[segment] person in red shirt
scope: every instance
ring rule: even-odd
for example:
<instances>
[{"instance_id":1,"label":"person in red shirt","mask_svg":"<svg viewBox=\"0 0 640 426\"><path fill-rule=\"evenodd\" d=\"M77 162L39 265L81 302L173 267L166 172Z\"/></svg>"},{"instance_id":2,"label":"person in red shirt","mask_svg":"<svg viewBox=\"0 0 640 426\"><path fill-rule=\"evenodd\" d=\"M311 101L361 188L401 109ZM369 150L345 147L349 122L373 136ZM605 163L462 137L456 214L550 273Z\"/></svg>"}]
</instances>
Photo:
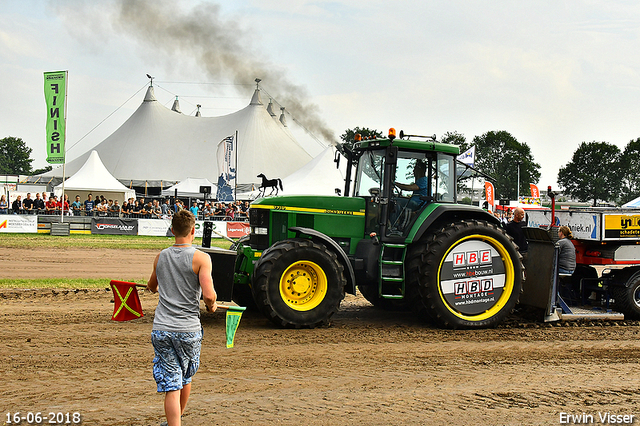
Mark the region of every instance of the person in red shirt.
<instances>
[{"instance_id":1,"label":"person in red shirt","mask_svg":"<svg viewBox=\"0 0 640 426\"><path fill-rule=\"evenodd\" d=\"M56 198L55 196L51 196L45 204L46 208L46 213L49 214L55 214L57 209L57 205Z\"/></svg>"},{"instance_id":2,"label":"person in red shirt","mask_svg":"<svg viewBox=\"0 0 640 426\"><path fill-rule=\"evenodd\" d=\"M53 197L56 199L56 211L59 212L60 212L61 209L63 209L64 214L68 214L69 208L68 198L67 197L65 193L64 206L64 208L61 201L57 200L57 197Z\"/></svg>"}]
</instances>

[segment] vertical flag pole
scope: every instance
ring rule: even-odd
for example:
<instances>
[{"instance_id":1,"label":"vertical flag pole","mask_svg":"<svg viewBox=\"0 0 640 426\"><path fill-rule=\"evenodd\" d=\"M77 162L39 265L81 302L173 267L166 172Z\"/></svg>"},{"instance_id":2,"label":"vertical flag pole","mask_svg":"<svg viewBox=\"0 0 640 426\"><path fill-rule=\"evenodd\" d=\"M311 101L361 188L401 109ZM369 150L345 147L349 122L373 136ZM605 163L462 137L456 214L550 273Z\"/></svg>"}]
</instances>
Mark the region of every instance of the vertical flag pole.
<instances>
[{"instance_id":1,"label":"vertical flag pole","mask_svg":"<svg viewBox=\"0 0 640 426\"><path fill-rule=\"evenodd\" d=\"M235 169L234 190L234 200L237 201L237 193L238 173L238 160L237 162L238 156L238 132L236 129L235 136Z\"/></svg>"},{"instance_id":2,"label":"vertical flag pole","mask_svg":"<svg viewBox=\"0 0 640 426\"><path fill-rule=\"evenodd\" d=\"M64 223L64 201L65 191L66 169L66 143L63 143L63 178L62 183L61 206L61 223ZM66 142L66 133L67 111L67 101L68 79L68 71L65 71L65 87L64 110L64 119L62 124L64 129L63 132Z\"/></svg>"}]
</instances>

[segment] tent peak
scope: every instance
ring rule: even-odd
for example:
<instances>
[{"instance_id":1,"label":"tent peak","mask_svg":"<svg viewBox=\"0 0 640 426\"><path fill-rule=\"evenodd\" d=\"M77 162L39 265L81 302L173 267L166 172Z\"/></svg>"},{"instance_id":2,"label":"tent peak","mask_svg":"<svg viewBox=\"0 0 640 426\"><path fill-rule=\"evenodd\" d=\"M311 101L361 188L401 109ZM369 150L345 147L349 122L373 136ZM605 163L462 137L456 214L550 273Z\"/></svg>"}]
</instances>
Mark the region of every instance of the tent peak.
<instances>
[{"instance_id":1,"label":"tent peak","mask_svg":"<svg viewBox=\"0 0 640 426\"><path fill-rule=\"evenodd\" d=\"M253 95L251 100L250 105L263 105L260 95L260 89L258 88L256 88Z\"/></svg>"},{"instance_id":2,"label":"tent peak","mask_svg":"<svg viewBox=\"0 0 640 426\"><path fill-rule=\"evenodd\" d=\"M271 98L267 107L267 111L270 115L272 117L276 117L276 115L273 111L273 102Z\"/></svg>"},{"instance_id":3,"label":"tent peak","mask_svg":"<svg viewBox=\"0 0 640 426\"><path fill-rule=\"evenodd\" d=\"M172 106L171 110L180 114L182 114L179 103L178 97L177 95Z\"/></svg>"},{"instance_id":4,"label":"tent peak","mask_svg":"<svg viewBox=\"0 0 640 426\"><path fill-rule=\"evenodd\" d=\"M286 127L287 127L285 115L285 107L281 107L281 114L279 120L285 128Z\"/></svg>"},{"instance_id":5,"label":"tent peak","mask_svg":"<svg viewBox=\"0 0 640 426\"><path fill-rule=\"evenodd\" d=\"M153 86L149 86L146 93L144 100L144 102L148 102L157 101L156 96L155 98L154 90Z\"/></svg>"}]
</instances>

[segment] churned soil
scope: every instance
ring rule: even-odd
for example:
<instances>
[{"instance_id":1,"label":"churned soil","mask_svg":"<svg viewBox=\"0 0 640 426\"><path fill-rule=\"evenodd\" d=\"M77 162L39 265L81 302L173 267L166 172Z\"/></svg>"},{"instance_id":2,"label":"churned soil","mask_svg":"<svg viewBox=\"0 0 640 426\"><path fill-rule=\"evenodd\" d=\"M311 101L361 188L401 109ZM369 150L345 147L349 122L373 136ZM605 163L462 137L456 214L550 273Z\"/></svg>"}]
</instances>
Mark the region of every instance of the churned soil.
<instances>
[{"instance_id":1,"label":"churned soil","mask_svg":"<svg viewBox=\"0 0 640 426\"><path fill-rule=\"evenodd\" d=\"M598 424L600 414L640 416L639 327L635 322L551 325L514 315L497 329L473 331L440 330L407 312L378 311L360 296L348 295L329 326L308 330L278 329L258 313L246 312L242 318L233 349L225 348L225 313L202 313L204 336L200 369L194 379L191 398L182 423L186 425L354 425L560 425L567 415L591 415ZM140 292L145 318L123 323L111 321L114 299L109 289L70 290L52 289L24 290L0 289L0 405L2 422L7 424L7 413L80 413L86 425L157 425L163 420L162 395L156 393L151 371L153 353L149 336L158 295ZM146 279L156 252L136 250L30 250L21 252L19 261L0 248L0 264L4 277L40 277L38 270L46 267L49 276L127 279Z\"/></svg>"}]
</instances>

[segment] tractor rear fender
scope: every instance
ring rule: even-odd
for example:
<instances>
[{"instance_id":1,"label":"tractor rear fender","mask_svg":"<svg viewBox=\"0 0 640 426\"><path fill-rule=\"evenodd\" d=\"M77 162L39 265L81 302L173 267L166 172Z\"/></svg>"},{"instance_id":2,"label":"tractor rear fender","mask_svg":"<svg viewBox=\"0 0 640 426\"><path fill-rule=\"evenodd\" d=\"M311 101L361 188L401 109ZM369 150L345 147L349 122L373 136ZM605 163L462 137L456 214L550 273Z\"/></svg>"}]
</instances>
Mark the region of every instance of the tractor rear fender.
<instances>
[{"instance_id":1,"label":"tractor rear fender","mask_svg":"<svg viewBox=\"0 0 640 426\"><path fill-rule=\"evenodd\" d=\"M299 227L292 227L288 230L295 232L297 237L304 235L311 237L312 240L321 242L325 244L327 248L335 252L339 260L343 265L345 269L347 283L345 287L345 291L352 294L356 294L356 281L354 271L351 263L347 255L341 247L335 241L325 234L311 228Z\"/></svg>"},{"instance_id":2,"label":"tractor rear fender","mask_svg":"<svg viewBox=\"0 0 640 426\"><path fill-rule=\"evenodd\" d=\"M413 241L418 241L423 235L426 232L433 228L434 224L438 223L440 227L455 222L475 219L484 221L498 225L500 225L500 221L493 215L475 206L460 204L441 204L433 210L433 212L427 216L425 220L421 223L416 222L412 231L409 235L409 239Z\"/></svg>"}]
</instances>

